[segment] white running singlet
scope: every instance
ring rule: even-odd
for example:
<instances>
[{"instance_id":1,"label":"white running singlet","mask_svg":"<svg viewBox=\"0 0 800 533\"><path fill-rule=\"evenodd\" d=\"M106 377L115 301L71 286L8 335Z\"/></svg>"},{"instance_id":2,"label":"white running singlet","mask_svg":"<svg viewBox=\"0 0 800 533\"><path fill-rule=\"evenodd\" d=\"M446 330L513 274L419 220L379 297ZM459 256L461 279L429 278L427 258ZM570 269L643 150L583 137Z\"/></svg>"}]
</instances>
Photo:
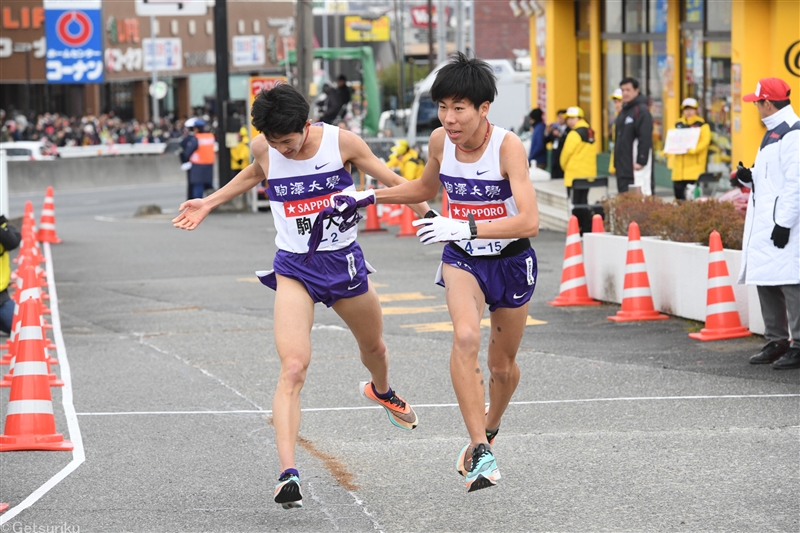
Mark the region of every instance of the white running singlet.
<instances>
[{"instance_id":1,"label":"white running singlet","mask_svg":"<svg viewBox=\"0 0 800 533\"><path fill-rule=\"evenodd\" d=\"M277 233L275 243L279 249L294 253L307 253L310 233L319 212L330 204L330 195L345 190L355 190L352 176L344 167L339 148L339 127L323 124L323 133L319 149L315 155L307 160L287 159L273 148L269 147L269 169L267 179L267 191L274 222ZM336 224L329 220L324 223L325 230L318 251L329 251L344 248L356 240L357 225L342 234Z\"/></svg>"},{"instance_id":2,"label":"white running singlet","mask_svg":"<svg viewBox=\"0 0 800 533\"><path fill-rule=\"evenodd\" d=\"M456 158L456 145L445 135L441 168L439 177L448 196L449 217L456 220L468 220L468 214L472 214L477 224L486 223L518 215L519 211L513 198L509 181L502 176L500 168L500 147L508 130L494 126L487 148L479 160L473 163L458 162ZM480 239L458 241L454 243L472 256L499 255L505 246L518 239L484 239Z\"/></svg>"}]
</instances>

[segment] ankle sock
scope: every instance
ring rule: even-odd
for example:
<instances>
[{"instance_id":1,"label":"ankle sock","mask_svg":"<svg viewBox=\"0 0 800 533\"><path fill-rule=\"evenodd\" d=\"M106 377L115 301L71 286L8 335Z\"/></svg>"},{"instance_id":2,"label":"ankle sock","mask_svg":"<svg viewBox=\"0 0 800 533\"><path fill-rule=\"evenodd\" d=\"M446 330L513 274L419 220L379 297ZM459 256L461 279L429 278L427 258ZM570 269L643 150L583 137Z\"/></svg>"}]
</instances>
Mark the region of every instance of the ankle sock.
<instances>
[{"instance_id":1,"label":"ankle sock","mask_svg":"<svg viewBox=\"0 0 800 533\"><path fill-rule=\"evenodd\" d=\"M290 474L298 477L299 479L299 473L297 469L293 468L289 468L283 471L282 471L279 477L281 477L286 474Z\"/></svg>"},{"instance_id":2,"label":"ankle sock","mask_svg":"<svg viewBox=\"0 0 800 533\"><path fill-rule=\"evenodd\" d=\"M394 394L393 390L392 390L390 386L388 392L384 394L378 393L376 389L375 388L374 383L370 383L373 391L378 398L385 400L387 400L393 396Z\"/></svg>"}]
</instances>

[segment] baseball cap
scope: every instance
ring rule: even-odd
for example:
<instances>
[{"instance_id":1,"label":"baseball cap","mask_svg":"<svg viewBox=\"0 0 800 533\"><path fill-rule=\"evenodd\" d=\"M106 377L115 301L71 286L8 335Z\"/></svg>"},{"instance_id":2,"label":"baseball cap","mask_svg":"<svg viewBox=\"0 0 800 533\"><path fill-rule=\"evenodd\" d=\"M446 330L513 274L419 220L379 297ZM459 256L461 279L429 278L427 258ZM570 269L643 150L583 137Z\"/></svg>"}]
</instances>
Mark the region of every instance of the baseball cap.
<instances>
[{"instance_id":1,"label":"baseball cap","mask_svg":"<svg viewBox=\"0 0 800 533\"><path fill-rule=\"evenodd\" d=\"M618 89L615 89L609 99L622 100L623 97L622 92L620 88L616 88Z\"/></svg>"},{"instance_id":2,"label":"baseball cap","mask_svg":"<svg viewBox=\"0 0 800 533\"><path fill-rule=\"evenodd\" d=\"M776 101L780 101L789 99L790 92L790 88L788 84L779 78L762 78L757 84L755 92L750 94L745 95L741 98L745 102L752 102L764 100Z\"/></svg>"},{"instance_id":3,"label":"baseball cap","mask_svg":"<svg viewBox=\"0 0 800 533\"><path fill-rule=\"evenodd\" d=\"M565 117L570 118L582 118L584 117L584 113L582 109L579 107L575 106L573 107L569 107L566 112Z\"/></svg>"},{"instance_id":4,"label":"baseball cap","mask_svg":"<svg viewBox=\"0 0 800 533\"><path fill-rule=\"evenodd\" d=\"M192 117L185 121L184 126L184 127L189 128L199 127L203 127L207 124L206 123L205 121L199 118L195 117Z\"/></svg>"},{"instance_id":5,"label":"baseball cap","mask_svg":"<svg viewBox=\"0 0 800 533\"><path fill-rule=\"evenodd\" d=\"M685 98L681 104L681 109L688 107L693 108L698 108L698 103L696 99L692 98Z\"/></svg>"}]
</instances>

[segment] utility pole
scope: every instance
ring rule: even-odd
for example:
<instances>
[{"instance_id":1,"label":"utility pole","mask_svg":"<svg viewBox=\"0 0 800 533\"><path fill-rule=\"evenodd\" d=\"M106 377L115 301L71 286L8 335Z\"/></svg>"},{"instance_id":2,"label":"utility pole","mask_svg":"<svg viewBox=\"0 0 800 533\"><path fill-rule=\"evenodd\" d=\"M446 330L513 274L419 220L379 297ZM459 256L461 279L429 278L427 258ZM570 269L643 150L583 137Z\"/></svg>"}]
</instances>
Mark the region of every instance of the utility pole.
<instances>
[{"instance_id":1,"label":"utility pole","mask_svg":"<svg viewBox=\"0 0 800 533\"><path fill-rule=\"evenodd\" d=\"M298 0L297 5L297 15L298 41L296 47L297 69L298 89L306 98L310 100L309 87L313 79L313 5L311 0Z\"/></svg>"},{"instance_id":2,"label":"utility pole","mask_svg":"<svg viewBox=\"0 0 800 533\"><path fill-rule=\"evenodd\" d=\"M457 16L456 33L457 31L456 47L458 51L466 54L465 37L466 20L465 19L465 6L463 1L459 1L457 4Z\"/></svg>"},{"instance_id":3,"label":"utility pole","mask_svg":"<svg viewBox=\"0 0 800 533\"><path fill-rule=\"evenodd\" d=\"M447 58L447 49L446 51L447 37L446 14L445 0L438 0L437 11L437 27L438 49L438 60L437 64L444 62Z\"/></svg>"},{"instance_id":4,"label":"utility pole","mask_svg":"<svg viewBox=\"0 0 800 533\"><path fill-rule=\"evenodd\" d=\"M404 45L403 22L403 13L402 0L398 0L394 0L395 21L396 27L397 53L399 72L399 82L398 109L405 109L405 62ZM401 3L400 9L398 11L398 1Z\"/></svg>"},{"instance_id":5,"label":"utility pole","mask_svg":"<svg viewBox=\"0 0 800 533\"><path fill-rule=\"evenodd\" d=\"M229 75L227 13L227 0L216 0L214 7L214 35L216 62L215 70L216 76L216 108L218 125L216 135L218 146L217 158L219 182L220 188L230 181L230 152L225 143L227 128L227 109L229 98Z\"/></svg>"},{"instance_id":6,"label":"utility pole","mask_svg":"<svg viewBox=\"0 0 800 533\"><path fill-rule=\"evenodd\" d=\"M159 120L159 102L155 88L158 81L157 57L156 52L157 48L156 41L157 36L156 27L157 24L156 17L151 15L150 18L151 36L153 47L152 70L151 90L150 90L152 98L152 119L157 128Z\"/></svg>"},{"instance_id":7,"label":"utility pole","mask_svg":"<svg viewBox=\"0 0 800 533\"><path fill-rule=\"evenodd\" d=\"M429 69L429 73L434 70L433 47L433 0L427 0L428 24L428 36L429 52L428 57Z\"/></svg>"}]
</instances>

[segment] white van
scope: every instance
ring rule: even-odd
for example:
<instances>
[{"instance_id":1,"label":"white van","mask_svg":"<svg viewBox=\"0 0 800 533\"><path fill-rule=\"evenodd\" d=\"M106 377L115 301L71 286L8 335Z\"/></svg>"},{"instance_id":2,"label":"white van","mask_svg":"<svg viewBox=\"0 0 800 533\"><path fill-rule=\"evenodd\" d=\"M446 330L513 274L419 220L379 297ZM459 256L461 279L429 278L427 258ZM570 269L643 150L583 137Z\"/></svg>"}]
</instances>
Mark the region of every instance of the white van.
<instances>
[{"instance_id":1,"label":"white van","mask_svg":"<svg viewBox=\"0 0 800 533\"><path fill-rule=\"evenodd\" d=\"M497 80L497 94L488 114L489 121L498 126L520 133L525 120L531 109L530 100L530 72L515 70L513 62L505 59L485 60L493 69ZM415 97L412 105L407 135L407 139L411 145L420 145L423 157L427 157L427 145L431 132L442 125L438 119L438 106L430 99L430 89L440 68L447 62L441 64L423 80L419 82L415 90Z\"/></svg>"}]
</instances>

